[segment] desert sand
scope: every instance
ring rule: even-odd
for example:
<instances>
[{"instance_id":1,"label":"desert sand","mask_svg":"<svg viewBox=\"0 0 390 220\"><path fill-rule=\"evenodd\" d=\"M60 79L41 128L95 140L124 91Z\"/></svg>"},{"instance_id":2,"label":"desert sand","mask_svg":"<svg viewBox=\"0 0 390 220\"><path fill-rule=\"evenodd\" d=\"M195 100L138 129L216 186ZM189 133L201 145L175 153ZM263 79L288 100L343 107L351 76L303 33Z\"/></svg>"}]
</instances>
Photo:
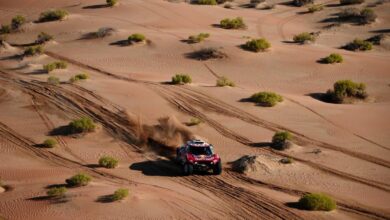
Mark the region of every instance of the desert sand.
<instances>
[{"instance_id":1,"label":"desert sand","mask_svg":"<svg viewBox=\"0 0 390 220\"><path fill-rule=\"evenodd\" d=\"M378 17L374 23L365 25L346 23L335 25L325 21L346 6L340 6L336 0L315 0L316 4L325 4L324 10L314 13L306 13L307 7L296 7L279 0L266 1L276 7L268 10L244 7L250 0L234 0L231 7L194 5L184 1L146 0L121 0L115 7L105 7L105 0L15 0L0 2L0 24L8 24L15 15L24 15L27 21L18 31L8 34L0 50L0 165L0 178L5 187L0 187L0 219L278 219L390 219L390 44L388 40L366 52L354 52L339 48L357 37L366 39L380 33L389 34L390 22L390 3L386 1L373 7ZM191 176L183 176L180 166L173 161L174 149L195 136L211 143L222 158L223 173L217 176L199 173ZM369 100L352 104L333 104L324 102L311 96L332 88L334 81L348 79L366 84ZM319 192L328 194L336 200L338 208L330 212L300 210L291 205L307 192ZM68 189L64 200L56 201L46 198L46 191L51 186L65 183L66 179L80 171L93 177L89 186ZM52 134L57 129L82 116L89 116L99 125L94 132L79 136ZM285 101L273 107L262 107L242 100L259 91L273 91L283 96ZM26 45L33 43L40 32L50 33L55 39L44 45L45 52L39 56L20 57ZM292 147L284 151L273 150L270 145L273 134L281 130L290 131L294 136ZM189 58L188 53L207 47L217 47L226 54L228 58L202 61ZM254 53L239 48L248 38L267 38L272 46L267 52ZM41 12L50 9L65 9L70 13L66 20L40 23L36 22ZM226 30L216 26L221 19L238 17L244 18L247 28L242 30ZM233 171L231 163L246 155L257 156L253 167L242 173ZM302 45L291 43L293 36L302 32L319 32L316 43ZM117 188L129 188L129 196L122 201L106 203L99 200L102 196L111 195ZM102 155L112 155L120 161L117 169L105 169L96 165ZM118 44L134 33L142 33L148 38L148 43L125 46ZM69 67L49 73L42 71L43 65L57 60L67 61ZM170 85L171 76L180 73L192 75L192 83L187 85ZM322 64L317 61L331 53L340 53L344 58L343 64ZM210 37L197 45L184 42L189 36L203 32L209 33ZM111 35L102 38L92 39L85 37L103 27L113 28ZM221 75L235 81L236 87L216 87L215 82ZM58 140L58 146L50 149L38 147L48 136ZM76 83L68 83L69 78L78 73L87 73L90 78ZM58 86L46 82L50 74L62 80ZM204 122L196 126L184 125L194 116ZM294 159L292 164L281 164L280 160L288 157ZM359 8L372 4L376 0L366 0Z\"/></svg>"}]
</instances>

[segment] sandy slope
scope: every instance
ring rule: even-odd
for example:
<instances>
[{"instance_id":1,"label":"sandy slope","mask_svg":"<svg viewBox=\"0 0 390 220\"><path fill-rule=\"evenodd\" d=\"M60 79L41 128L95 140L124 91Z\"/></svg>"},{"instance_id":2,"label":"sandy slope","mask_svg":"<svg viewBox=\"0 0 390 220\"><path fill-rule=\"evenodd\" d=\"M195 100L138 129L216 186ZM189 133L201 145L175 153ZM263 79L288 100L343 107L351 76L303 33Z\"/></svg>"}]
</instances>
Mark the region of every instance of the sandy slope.
<instances>
[{"instance_id":1,"label":"sandy slope","mask_svg":"<svg viewBox=\"0 0 390 220\"><path fill-rule=\"evenodd\" d=\"M364 26L344 24L338 27L325 28L329 23L321 22L344 7L333 5L338 1L317 1L330 5L322 11L314 14L301 13L307 9L278 4L273 10L261 10L238 7L243 1L237 1L235 9L228 9L218 6L200 6L157 0L123 0L114 8L100 7L101 1L58 1L17 0L0 3L0 24L7 23L16 14L24 14L30 23L23 25L23 31L9 35L7 41L16 47L0 48L0 160L0 178L12 189L0 194L0 215L8 219L157 219L190 219L194 218L211 219L390 219L389 152L390 148L389 87L389 51L380 46L369 52L350 52L338 48L356 37L367 38L388 29L390 3L385 3L374 8L378 15L378 22ZM134 142L140 129L132 125L124 111L145 126L157 125L159 118L169 116L178 120L174 127L180 127L192 117L201 118L205 123L188 128L189 132L213 143L223 159L224 172L221 176L201 175L182 177L179 167L171 161L169 151L157 151L151 146L138 145ZM372 102L341 105L327 104L313 98L307 94L325 92L338 79L350 79L366 83ZM49 136L49 132L82 115L88 115L99 123L99 130L82 137L56 136L60 146L50 150L33 147ZM296 201L304 192L324 192L333 196L339 204L339 209L328 213L300 211L286 204ZM56 203L44 198L48 185L64 183L65 179L78 172L85 172L95 177L88 187L69 189L66 202ZM43 65L58 59L66 60L70 66L65 70L57 70L51 73L65 82L75 73L86 72L92 77L84 82L51 86L44 83L49 75L41 71ZM42 30L55 36L55 41L45 45L46 55L21 59L13 57L22 51L21 45L31 43ZM230 162L249 154L262 154L263 169L246 175L238 174L230 170ZM263 108L240 100L262 90L274 91L284 95L285 101L274 108ZM290 130L296 137L296 146L285 152L271 150L268 146L273 133L278 130ZM220 47L230 57L220 60L200 61L187 58L186 54L203 47ZM249 37L266 37L273 44L269 52L257 54L242 50L239 46ZM65 8L71 15L62 22L34 23L40 12L49 8ZM247 30L225 30L212 26L224 18L242 16L248 25ZM304 31L321 32L316 43L302 46L289 43L294 35ZM101 203L97 198L110 194L119 187L130 188L130 197L121 202ZM123 47L115 44L135 32L144 33L152 43ZM110 170L95 167L99 157L108 154L121 160L118 169ZM192 76L193 84L184 86L164 85L175 73L186 73ZM338 65L324 65L316 62L333 51L344 55L345 63ZM101 27L111 27L115 29L111 36L101 39L82 39L85 35ZM189 45L182 41L190 35L208 31L212 36L201 44ZM225 75L236 82L236 88L215 88L215 79ZM278 162L282 157L292 157L296 161L290 165L283 165Z\"/></svg>"}]
</instances>

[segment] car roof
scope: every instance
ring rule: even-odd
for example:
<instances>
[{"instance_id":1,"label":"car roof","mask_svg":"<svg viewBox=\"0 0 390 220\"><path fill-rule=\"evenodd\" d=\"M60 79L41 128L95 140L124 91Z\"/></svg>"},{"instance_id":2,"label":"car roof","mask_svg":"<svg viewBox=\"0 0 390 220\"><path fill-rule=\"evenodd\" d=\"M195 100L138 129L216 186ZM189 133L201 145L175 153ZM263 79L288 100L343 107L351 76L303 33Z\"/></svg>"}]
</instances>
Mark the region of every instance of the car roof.
<instances>
[{"instance_id":1,"label":"car roof","mask_svg":"<svg viewBox=\"0 0 390 220\"><path fill-rule=\"evenodd\" d=\"M206 142L201 140L190 140L192 141L188 141L187 144L188 146L195 147L207 147L211 145Z\"/></svg>"}]
</instances>

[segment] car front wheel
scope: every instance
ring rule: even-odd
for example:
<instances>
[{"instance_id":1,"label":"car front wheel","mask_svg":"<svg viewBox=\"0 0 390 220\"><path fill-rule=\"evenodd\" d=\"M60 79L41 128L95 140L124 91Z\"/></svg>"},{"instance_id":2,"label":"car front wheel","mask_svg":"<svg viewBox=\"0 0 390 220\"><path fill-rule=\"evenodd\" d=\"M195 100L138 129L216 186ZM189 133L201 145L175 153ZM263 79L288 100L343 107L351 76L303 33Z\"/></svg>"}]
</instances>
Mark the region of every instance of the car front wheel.
<instances>
[{"instance_id":1,"label":"car front wheel","mask_svg":"<svg viewBox=\"0 0 390 220\"><path fill-rule=\"evenodd\" d=\"M219 162L214 165L213 170L213 174L218 175L220 175L222 172L222 164L220 159Z\"/></svg>"}]
</instances>

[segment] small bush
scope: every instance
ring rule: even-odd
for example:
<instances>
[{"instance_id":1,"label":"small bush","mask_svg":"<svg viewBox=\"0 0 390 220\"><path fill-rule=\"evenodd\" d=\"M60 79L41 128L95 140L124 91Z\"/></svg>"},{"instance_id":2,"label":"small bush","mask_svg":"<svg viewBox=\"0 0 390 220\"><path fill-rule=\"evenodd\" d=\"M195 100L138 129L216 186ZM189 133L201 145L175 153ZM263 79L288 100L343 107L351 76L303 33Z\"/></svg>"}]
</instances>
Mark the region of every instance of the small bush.
<instances>
[{"instance_id":1,"label":"small bush","mask_svg":"<svg viewBox=\"0 0 390 220\"><path fill-rule=\"evenodd\" d=\"M300 7L308 4L313 4L314 2L314 0L293 0L293 4L296 6Z\"/></svg>"},{"instance_id":2,"label":"small bush","mask_svg":"<svg viewBox=\"0 0 390 220\"><path fill-rule=\"evenodd\" d=\"M355 51L364 51L371 50L373 46L371 42L363 40L356 38L355 40L347 44L344 48L348 50Z\"/></svg>"},{"instance_id":3,"label":"small bush","mask_svg":"<svg viewBox=\"0 0 390 220\"><path fill-rule=\"evenodd\" d=\"M193 126L201 124L203 121L201 119L197 118L191 118L189 122L186 123L187 126Z\"/></svg>"},{"instance_id":4,"label":"small bush","mask_svg":"<svg viewBox=\"0 0 390 220\"><path fill-rule=\"evenodd\" d=\"M193 52L188 55L188 57L195 59L201 60L218 59L226 58L227 56L225 53L220 50L219 49L210 47L211 48L203 48L199 50Z\"/></svg>"},{"instance_id":5,"label":"small bush","mask_svg":"<svg viewBox=\"0 0 390 220\"><path fill-rule=\"evenodd\" d=\"M82 74L78 74L71 77L69 81L72 83L73 83L77 82L81 80L85 80L89 78L89 76L85 73L80 73Z\"/></svg>"},{"instance_id":6,"label":"small bush","mask_svg":"<svg viewBox=\"0 0 390 220\"><path fill-rule=\"evenodd\" d=\"M256 103L262 106L271 107L275 106L278 102L282 102L283 101L283 97L273 92L259 92L254 94L250 97L250 99L251 101Z\"/></svg>"},{"instance_id":7,"label":"small bush","mask_svg":"<svg viewBox=\"0 0 390 220\"><path fill-rule=\"evenodd\" d=\"M56 198L61 198L65 197L65 194L67 191L66 187L52 187L54 188L50 188L47 192L47 194L49 197Z\"/></svg>"},{"instance_id":8,"label":"small bush","mask_svg":"<svg viewBox=\"0 0 390 220\"><path fill-rule=\"evenodd\" d=\"M231 19L227 18L220 21L220 27L224 28L225 29L242 29L246 28L246 26L242 18L240 17L239 17Z\"/></svg>"},{"instance_id":9,"label":"small bush","mask_svg":"<svg viewBox=\"0 0 390 220\"><path fill-rule=\"evenodd\" d=\"M50 76L49 78L48 76L47 82L50 84L54 85L58 85L60 83L60 79L59 78L54 76Z\"/></svg>"},{"instance_id":10,"label":"small bush","mask_svg":"<svg viewBox=\"0 0 390 220\"><path fill-rule=\"evenodd\" d=\"M216 86L221 87L227 86L234 87L235 85L235 83L227 78L228 77L223 76L221 77L220 77L217 79Z\"/></svg>"},{"instance_id":11,"label":"small bush","mask_svg":"<svg viewBox=\"0 0 390 220\"><path fill-rule=\"evenodd\" d=\"M333 53L328 56L322 59L323 62L329 64L337 63L341 63L343 62L343 58L342 55L335 53Z\"/></svg>"},{"instance_id":12,"label":"small bush","mask_svg":"<svg viewBox=\"0 0 390 220\"><path fill-rule=\"evenodd\" d=\"M42 145L47 148L51 148L55 147L58 143L57 143L56 139L50 138L48 139L46 139L43 143Z\"/></svg>"},{"instance_id":13,"label":"small bush","mask_svg":"<svg viewBox=\"0 0 390 220\"><path fill-rule=\"evenodd\" d=\"M67 67L67 63L63 61L58 61L54 62L47 64L43 66L43 69L49 73L50 72L56 69L66 69Z\"/></svg>"},{"instance_id":14,"label":"small bush","mask_svg":"<svg viewBox=\"0 0 390 220\"><path fill-rule=\"evenodd\" d=\"M67 15L68 17L68 12L66 10L58 9L56 10L49 10L41 13L39 18L39 22L46 22L50 21L63 20Z\"/></svg>"},{"instance_id":15,"label":"small bush","mask_svg":"<svg viewBox=\"0 0 390 220\"><path fill-rule=\"evenodd\" d=\"M110 27L101 27L103 28L99 28L96 32L93 33L93 37L96 38L102 38L112 35L112 34L114 31L114 29Z\"/></svg>"},{"instance_id":16,"label":"small bush","mask_svg":"<svg viewBox=\"0 0 390 220\"><path fill-rule=\"evenodd\" d=\"M191 43L198 43L203 41L211 35L207 33L201 33L197 35L193 35L188 38L188 42Z\"/></svg>"},{"instance_id":17,"label":"small bush","mask_svg":"<svg viewBox=\"0 0 390 220\"><path fill-rule=\"evenodd\" d=\"M341 103L345 102L347 98L365 99L368 95L366 91L366 85L363 83L356 83L350 80L340 80L335 83L334 82L333 90L328 90L326 94L328 101L334 102L337 103Z\"/></svg>"},{"instance_id":18,"label":"small bush","mask_svg":"<svg viewBox=\"0 0 390 220\"><path fill-rule=\"evenodd\" d=\"M93 179L90 176L82 173L78 173L80 174L77 174L68 179L66 179L66 183L71 187L76 187L85 186L89 184L89 182Z\"/></svg>"},{"instance_id":19,"label":"small bush","mask_svg":"<svg viewBox=\"0 0 390 220\"><path fill-rule=\"evenodd\" d=\"M0 34L9 34L11 31L11 26L9 25L1 25Z\"/></svg>"},{"instance_id":20,"label":"small bush","mask_svg":"<svg viewBox=\"0 0 390 220\"><path fill-rule=\"evenodd\" d=\"M37 40L34 42L37 44L42 44L47 42L53 39L54 39L53 36L48 34L44 32L42 32L37 36Z\"/></svg>"},{"instance_id":21,"label":"small bush","mask_svg":"<svg viewBox=\"0 0 390 220\"><path fill-rule=\"evenodd\" d=\"M364 2L364 0L340 0L340 4L343 5L349 5L356 4L360 4Z\"/></svg>"},{"instance_id":22,"label":"small bush","mask_svg":"<svg viewBox=\"0 0 390 220\"><path fill-rule=\"evenodd\" d=\"M107 5L111 7L117 4L118 2L118 0L106 0Z\"/></svg>"},{"instance_id":23,"label":"small bush","mask_svg":"<svg viewBox=\"0 0 390 220\"><path fill-rule=\"evenodd\" d=\"M304 32L294 36L293 41L297 43L303 44L309 42L314 42L316 39L314 35L314 34L306 32Z\"/></svg>"},{"instance_id":24,"label":"small bush","mask_svg":"<svg viewBox=\"0 0 390 220\"><path fill-rule=\"evenodd\" d=\"M215 0L198 0L194 2L197 4L202 5L217 5L217 1Z\"/></svg>"},{"instance_id":25,"label":"small bush","mask_svg":"<svg viewBox=\"0 0 390 220\"><path fill-rule=\"evenodd\" d=\"M316 5L314 4L308 7L308 12L312 13L323 10L324 9L324 5L318 4Z\"/></svg>"},{"instance_id":26,"label":"small bush","mask_svg":"<svg viewBox=\"0 0 390 220\"><path fill-rule=\"evenodd\" d=\"M362 24L368 24L373 22L376 20L377 16L373 10L369 8L365 8L361 10L360 10L357 8L346 8L339 13L338 16L341 21L345 21L354 22Z\"/></svg>"},{"instance_id":27,"label":"small bush","mask_svg":"<svg viewBox=\"0 0 390 220\"><path fill-rule=\"evenodd\" d=\"M110 168L110 169L114 168L118 166L118 162L119 162L118 160L112 157L108 156L104 156L99 159L99 164L101 167Z\"/></svg>"},{"instance_id":28,"label":"small bush","mask_svg":"<svg viewBox=\"0 0 390 220\"><path fill-rule=\"evenodd\" d=\"M142 42L146 40L146 37L144 35L137 33L135 33L128 37L128 43L132 43L137 42L135 43L139 42Z\"/></svg>"},{"instance_id":29,"label":"small bush","mask_svg":"<svg viewBox=\"0 0 390 220\"><path fill-rule=\"evenodd\" d=\"M362 24L369 24L375 21L377 17L377 16L373 10L374 9L367 8L360 10L360 19Z\"/></svg>"},{"instance_id":30,"label":"small bush","mask_svg":"<svg viewBox=\"0 0 390 220\"><path fill-rule=\"evenodd\" d=\"M286 131L280 131L275 133L272 139L272 144L273 148L277 149L278 150L286 150L284 149L288 148L287 141L291 140L292 138L292 136L290 132Z\"/></svg>"},{"instance_id":31,"label":"small bush","mask_svg":"<svg viewBox=\"0 0 390 220\"><path fill-rule=\"evenodd\" d=\"M329 196L324 194L316 193L310 193L303 196L299 199L298 204L301 209L309 210L326 211L330 211L335 209L337 205L335 201Z\"/></svg>"},{"instance_id":32,"label":"small bush","mask_svg":"<svg viewBox=\"0 0 390 220\"><path fill-rule=\"evenodd\" d=\"M12 17L11 23L12 29L15 30L19 29L26 21L25 17L20 15L15 16L13 19Z\"/></svg>"},{"instance_id":33,"label":"small bush","mask_svg":"<svg viewBox=\"0 0 390 220\"><path fill-rule=\"evenodd\" d=\"M72 133L73 133L91 132L95 130L96 126L92 119L88 117L82 117L79 119L74 120L68 124Z\"/></svg>"},{"instance_id":34,"label":"small bush","mask_svg":"<svg viewBox=\"0 0 390 220\"><path fill-rule=\"evenodd\" d=\"M171 83L174 84L187 84L192 82L192 79L190 75L184 74L176 74L176 75L172 77L172 79Z\"/></svg>"},{"instance_id":35,"label":"small bush","mask_svg":"<svg viewBox=\"0 0 390 220\"><path fill-rule=\"evenodd\" d=\"M253 39L246 42L244 46L243 44L244 49L246 49L255 52L265 51L267 49L271 47L271 45L266 39L262 38L258 39Z\"/></svg>"},{"instance_id":36,"label":"small bush","mask_svg":"<svg viewBox=\"0 0 390 220\"><path fill-rule=\"evenodd\" d=\"M24 56L32 56L42 54L44 52L44 48L40 45L36 45L38 46L33 46L27 47L24 51Z\"/></svg>"},{"instance_id":37,"label":"small bush","mask_svg":"<svg viewBox=\"0 0 390 220\"><path fill-rule=\"evenodd\" d=\"M121 200L125 198L129 195L129 190L124 188L119 188L121 189L116 190L112 196L112 201L117 201Z\"/></svg>"},{"instance_id":38,"label":"small bush","mask_svg":"<svg viewBox=\"0 0 390 220\"><path fill-rule=\"evenodd\" d=\"M290 164L294 162L294 160L292 158L288 157L286 158L282 158L280 161L280 163L285 164Z\"/></svg>"}]
</instances>

